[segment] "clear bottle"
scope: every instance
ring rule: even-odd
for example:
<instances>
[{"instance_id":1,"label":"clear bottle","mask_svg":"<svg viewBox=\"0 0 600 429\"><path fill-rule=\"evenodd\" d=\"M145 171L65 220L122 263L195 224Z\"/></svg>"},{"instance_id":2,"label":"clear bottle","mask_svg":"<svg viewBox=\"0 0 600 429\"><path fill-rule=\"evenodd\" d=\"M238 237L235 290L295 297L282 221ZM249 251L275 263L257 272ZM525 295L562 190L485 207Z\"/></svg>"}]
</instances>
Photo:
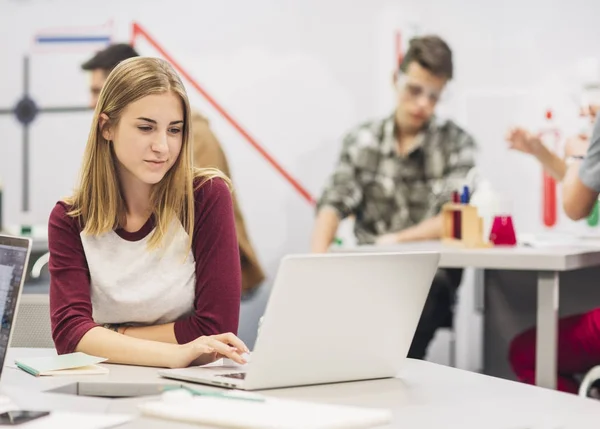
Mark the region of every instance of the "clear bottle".
<instances>
[{"instance_id":1,"label":"clear bottle","mask_svg":"<svg viewBox=\"0 0 600 429\"><path fill-rule=\"evenodd\" d=\"M494 218L499 209L499 199L491 184L488 180L483 179L479 181L470 201L470 204L477 208L478 215L483 219L483 234L484 238L489 238Z\"/></svg>"},{"instance_id":2,"label":"clear bottle","mask_svg":"<svg viewBox=\"0 0 600 429\"><path fill-rule=\"evenodd\" d=\"M25 236L32 236L33 234L33 225L31 221L32 216L30 211L23 211L20 215L19 223L20 227L20 235Z\"/></svg>"}]
</instances>

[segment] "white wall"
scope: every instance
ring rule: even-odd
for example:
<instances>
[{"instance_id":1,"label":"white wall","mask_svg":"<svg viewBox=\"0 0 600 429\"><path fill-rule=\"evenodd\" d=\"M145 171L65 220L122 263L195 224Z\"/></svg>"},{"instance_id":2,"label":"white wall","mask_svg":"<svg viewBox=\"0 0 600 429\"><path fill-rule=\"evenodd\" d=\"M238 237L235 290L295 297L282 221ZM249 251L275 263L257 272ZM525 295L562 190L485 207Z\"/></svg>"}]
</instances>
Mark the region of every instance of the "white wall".
<instances>
[{"instance_id":1,"label":"white wall","mask_svg":"<svg viewBox=\"0 0 600 429\"><path fill-rule=\"evenodd\" d=\"M409 0L317 1L266 0L217 2L208 0L128 1L79 2L63 0L0 0L0 56L2 63L0 85L0 108L14 105L21 93L20 59L25 52L32 52L31 37L41 27L98 26L112 19L117 40L128 41L131 21L140 22L275 158L316 196L335 160L341 135L358 121L390 112L394 102L390 82L394 61L394 31L401 29L405 38L416 32L435 32L446 38L455 51L456 77L439 111L453 116L475 134L480 145L480 166L496 187L511 197L518 232L542 230L539 211L540 169L531 159L506 151L502 136L509 123L522 122L534 127L546 105L554 100L563 125L573 127L574 106L567 106L574 62L598 52L600 3L590 0L550 3L540 0L463 2L458 0ZM227 152L250 232L271 279L282 254L307 251L313 210L188 84L191 102L208 115ZM69 192L76 178L91 114L41 115L32 126L32 215L34 222L44 224L55 201ZM77 67L90 53L84 52L32 54L32 94L41 105L87 104L86 78ZM0 176L5 186L5 218L8 223L20 222L20 128L13 118L0 115ZM141 40L138 47L143 55L158 55L149 44ZM252 321L261 310L260 302L252 313Z\"/></svg>"}]
</instances>

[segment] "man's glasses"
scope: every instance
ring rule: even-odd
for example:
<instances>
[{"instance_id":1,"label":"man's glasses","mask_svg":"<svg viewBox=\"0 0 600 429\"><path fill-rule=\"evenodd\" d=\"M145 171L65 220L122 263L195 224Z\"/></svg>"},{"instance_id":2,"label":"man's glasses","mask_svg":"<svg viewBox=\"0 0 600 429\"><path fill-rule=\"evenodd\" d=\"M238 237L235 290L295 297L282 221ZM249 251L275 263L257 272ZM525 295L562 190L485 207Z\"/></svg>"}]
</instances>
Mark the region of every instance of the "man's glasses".
<instances>
[{"instance_id":1,"label":"man's glasses","mask_svg":"<svg viewBox=\"0 0 600 429\"><path fill-rule=\"evenodd\" d=\"M396 85L398 90L402 91L410 97L414 99L418 99L423 96L426 96L428 100L431 104L436 104L440 100L441 96L441 91L434 90L418 83L409 81L405 76L399 76Z\"/></svg>"}]
</instances>

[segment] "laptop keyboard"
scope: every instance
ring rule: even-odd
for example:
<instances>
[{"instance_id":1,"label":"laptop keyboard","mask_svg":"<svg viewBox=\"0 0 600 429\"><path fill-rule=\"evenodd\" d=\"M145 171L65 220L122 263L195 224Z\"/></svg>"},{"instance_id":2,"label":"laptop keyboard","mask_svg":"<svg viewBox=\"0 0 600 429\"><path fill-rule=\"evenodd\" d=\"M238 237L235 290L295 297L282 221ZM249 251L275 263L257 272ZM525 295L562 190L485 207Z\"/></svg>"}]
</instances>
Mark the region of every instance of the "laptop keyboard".
<instances>
[{"instance_id":1,"label":"laptop keyboard","mask_svg":"<svg viewBox=\"0 0 600 429\"><path fill-rule=\"evenodd\" d=\"M246 375L245 371L240 373L221 374L218 376L225 377L239 379L244 380Z\"/></svg>"}]
</instances>

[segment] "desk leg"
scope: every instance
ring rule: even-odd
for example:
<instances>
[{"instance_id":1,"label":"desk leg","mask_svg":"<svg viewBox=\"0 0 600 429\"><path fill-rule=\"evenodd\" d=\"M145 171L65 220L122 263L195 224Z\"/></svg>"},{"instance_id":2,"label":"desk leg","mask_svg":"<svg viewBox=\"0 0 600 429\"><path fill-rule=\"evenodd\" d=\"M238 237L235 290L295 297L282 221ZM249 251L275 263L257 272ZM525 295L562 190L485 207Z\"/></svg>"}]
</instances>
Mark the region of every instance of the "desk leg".
<instances>
[{"instance_id":1,"label":"desk leg","mask_svg":"<svg viewBox=\"0 0 600 429\"><path fill-rule=\"evenodd\" d=\"M557 365L557 330L559 298L559 272L554 272L540 271L538 274L537 297L537 328L536 351L536 385L547 388L556 389Z\"/></svg>"}]
</instances>

